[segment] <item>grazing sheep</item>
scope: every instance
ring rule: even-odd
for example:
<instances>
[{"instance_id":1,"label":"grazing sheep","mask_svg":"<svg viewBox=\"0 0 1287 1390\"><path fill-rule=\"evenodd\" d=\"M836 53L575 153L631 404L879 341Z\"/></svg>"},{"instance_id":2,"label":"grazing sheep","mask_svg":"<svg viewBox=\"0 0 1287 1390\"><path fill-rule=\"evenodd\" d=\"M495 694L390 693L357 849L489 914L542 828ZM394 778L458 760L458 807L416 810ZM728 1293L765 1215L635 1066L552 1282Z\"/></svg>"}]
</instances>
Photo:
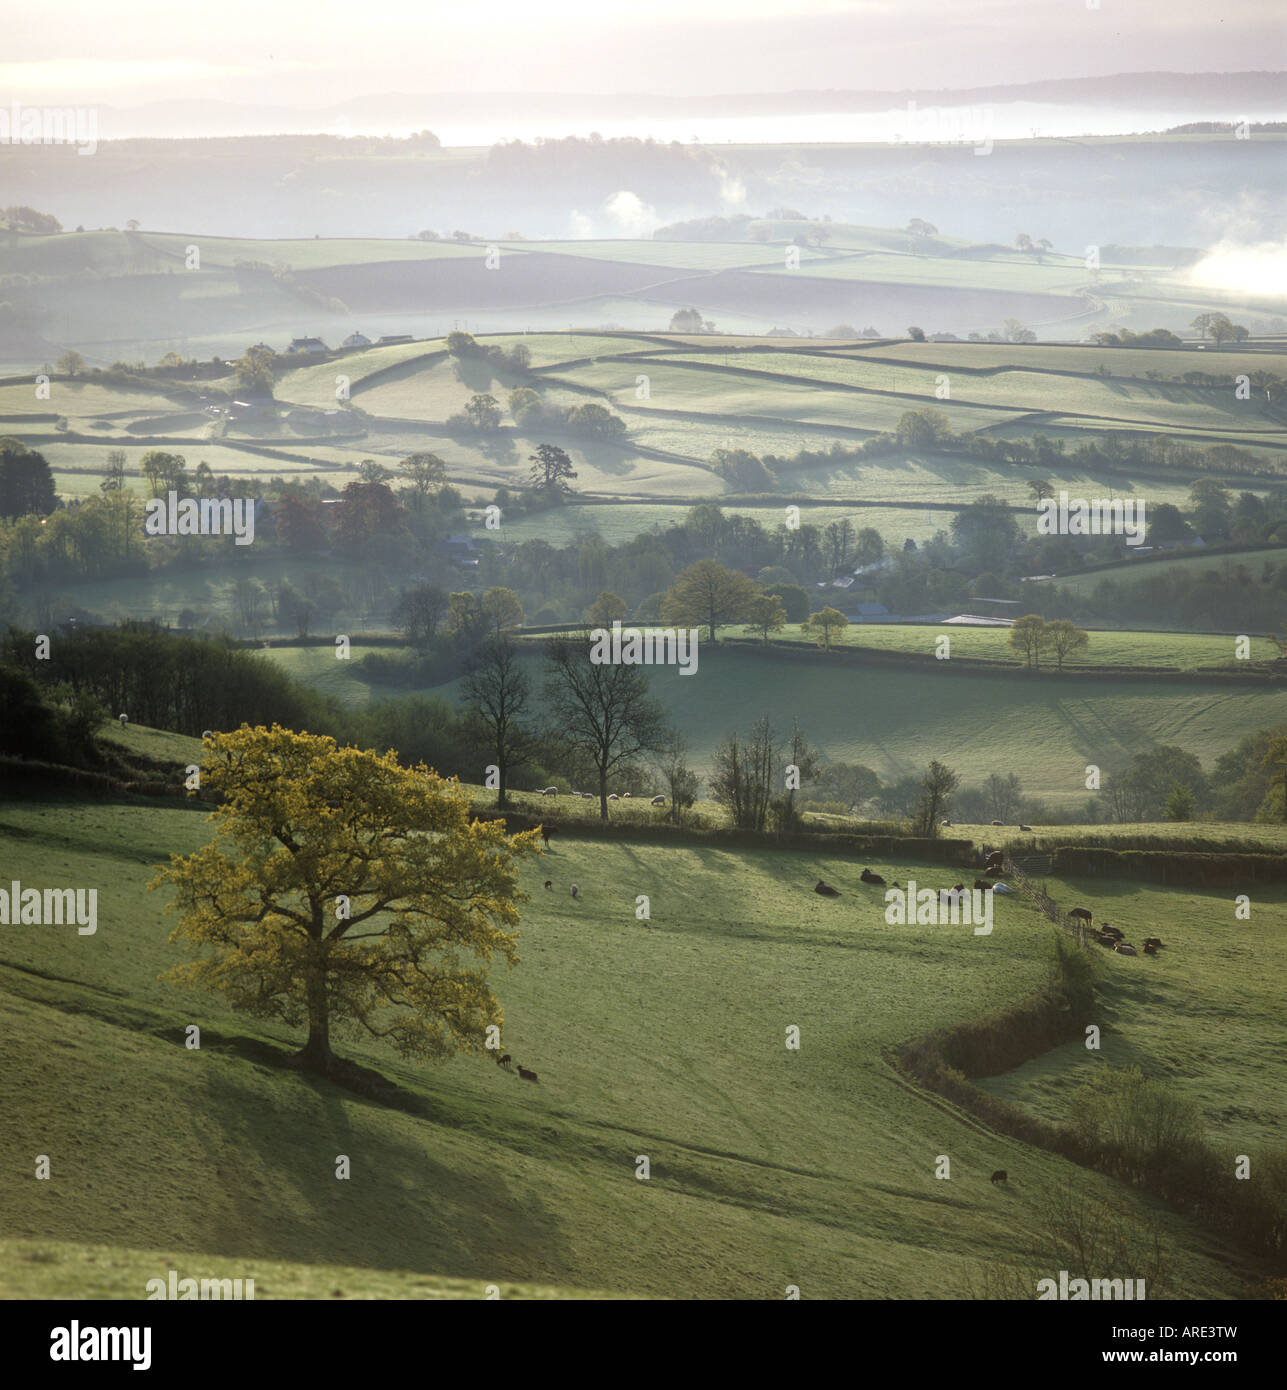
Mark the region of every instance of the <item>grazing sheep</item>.
<instances>
[{"instance_id":1,"label":"grazing sheep","mask_svg":"<svg viewBox=\"0 0 1287 1390\"><path fill-rule=\"evenodd\" d=\"M1005 823L1000 820L994 820L990 823L994 826L1001 826Z\"/></svg>"},{"instance_id":2,"label":"grazing sheep","mask_svg":"<svg viewBox=\"0 0 1287 1390\"><path fill-rule=\"evenodd\" d=\"M1069 917L1076 920L1081 920L1089 924L1092 920L1092 915L1091 911L1080 907L1075 907L1068 913Z\"/></svg>"},{"instance_id":3,"label":"grazing sheep","mask_svg":"<svg viewBox=\"0 0 1287 1390\"><path fill-rule=\"evenodd\" d=\"M119 715L119 720L121 725L124 726L128 723L128 716L123 713Z\"/></svg>"},{"instance_id":4,"label":"grazing sheep","mask_svg":"<svg viewBox=\"0 0 1287 1390\"><path fill-rule=\"evenodd\" d=\"M551 880L546 880L544 884L545 889L550 890L553 885Z\"/></svg>"},{"instance_id":5,"label":"grazing sheep","mask_svg":"<svg viewBox=\"0 0 1287 1390\"><path fill-rule=\"evenodd\" d=\"M622 799L631 799L633 793L627 792L622 794Z\"/></svg>"},{"instance_id":6,"label":"grazing sheep","mask_svg":"<svg viewBox=\"0 0 1287 1390\"><path fill-rule=\"evenodd\" d=\"M815 893L825 896L834 897L839 896L839 891L832 886L819 879L814 889Z\"/></svg>"},{"instance_id":7,"label":"grazing sheep","mask_svg":"<svg viewBox=\"0 0 1287 1390\"><path fill-rule=\"evenodd\" d=\"M939 822L942 827L951 827L952 823L950 820L944 819Z\"/></svg>"},{"instance_id":8,"label":"grazing sheep","mask_svg":"<svg viewBox=\"0 0 1287 1390\"><path fill-rule=\"evenodd\" d=\"M543 789L541 793L544 796L554 796L558 795L558 788L551 786Z\"/></svg>"},{"instance_id":9,"label":"grazing sheep","mask_svg":"<svg viewBox=\"0 0 1287 1390\"><path fill-rule=\"evenodd\" d=\"M656 807L664 807L666 804L666 799L664 795L657 795L652 798L649 805Z\"/></svg>"},{"instance_id":10,"label":"grazing sheep","mask_svg":"<svg viewBox=\"0 0 1287 1390\"><path fill-rule=\"evenodd\" d=\"M582 791L584 792L577 793L581 799L589 799L591 800L596 799L594 793Z\"/></svg>"},{"instance_id":11,"label":"grazing sheep","mask_svg":"<svg viewBox=\"0 0 1287 1390\"><path fill-rule=\"evenodd\" d=\"M860 876L861 880L866 883L877 885L884 886L886 882L881 876L872 873L869 868L864 868Z\"/></svg>"},{"instance_id":12,"label":"grazing sheep","mask_svg":"<svg viewBox=\"0 0 1287 1390\"><path fill-rule=\"evenodd\" d=\"M1130 956L1136 956L1138 953L1135 947L1125 942L1119 941L1114 944L1113 949L1118 953Z\"/></svg>"},{"instance_id":13,"label":"grazing sheep","mask_svg":"<svg viewBox=\"0 0 1287 1390\"><path fill-rule=\"evenodd\" d=\"M617 794L609 794L607 798L608 801L616 801L620 799Z\"/></svg>"},{"instance_id":14,"label":"grazing sheep","mask_svg":"<svg viewBox=\"0 0 1287 1390\"><path fill-rule=\"evenodd\" d=\"M1022 832L1033 833L1032 827L1022 824L1018 827Z\"/></svg>"},{"instance_id":15,"label":"grazing sheep","mask_svg":"<svg viewBox=\"0 0 1287 1390\"><path fill-rule=\"evenodd\" d=\"M535 1072L519 1066L518 1071L519 1078L539 1084L538 1076Z\"/></svg>"},{"instance_id":16,"label":"grazing sheep","mask_svg":"<svg viewBox=\"0 0 1287 1390\"><path fill-rule=\"evenodd\" d=\"M571 885L571 895L575 900L579 895L579 886L575 883Z\"/></svg>"},{"instance_id":17,"label":"grazing sheep","mask_svg":"<svg viewBox=\"0 0 1287 1390\"><path fill-rule=\"evenodd\" d=\"M990 1181L994 1184L1001 1182L1008 1182L1008 1175L1006 1170L996 1170L992 1175Z\"/></svg>"}]
</instances>

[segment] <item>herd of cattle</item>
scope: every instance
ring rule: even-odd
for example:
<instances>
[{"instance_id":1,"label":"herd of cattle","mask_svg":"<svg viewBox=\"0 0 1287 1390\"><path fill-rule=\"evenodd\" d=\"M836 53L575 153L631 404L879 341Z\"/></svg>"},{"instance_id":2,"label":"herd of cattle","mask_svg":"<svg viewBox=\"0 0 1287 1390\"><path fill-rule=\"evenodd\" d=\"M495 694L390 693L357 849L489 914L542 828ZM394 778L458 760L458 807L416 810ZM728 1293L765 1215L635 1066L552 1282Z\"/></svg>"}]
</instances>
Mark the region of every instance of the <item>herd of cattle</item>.
<instances>
[{"instance_id":1,"label":"herd of cattle","mask_svg":"<svg viewBox=\"0 0 1287 1390\"><path fill-rule=\"evenodd\" d=\"M1083 926L1099 944L1122 955L1135 956L1139 954L1135 946L1128 942L1123 931L1105 921L1095 929L1091 910L1083 907L1075 907L1066 915ZM1006 893L1013 891L1003 882L999 881L1005 872L1005 851L997 849L987 854L982 877L973 881L973 890ZM1151 936L1142 941L1143 954L1154 956L1165 945L1159 937ZM840 891L820 878L814 887L814 893L827 897L840 897ZM865 867L860 874L861 882L872 885L886 886L886 879ZM940 890L940 900L954 898L966 892L964 884L960 882L951 888Z\"/></svg>"}]
</instances>

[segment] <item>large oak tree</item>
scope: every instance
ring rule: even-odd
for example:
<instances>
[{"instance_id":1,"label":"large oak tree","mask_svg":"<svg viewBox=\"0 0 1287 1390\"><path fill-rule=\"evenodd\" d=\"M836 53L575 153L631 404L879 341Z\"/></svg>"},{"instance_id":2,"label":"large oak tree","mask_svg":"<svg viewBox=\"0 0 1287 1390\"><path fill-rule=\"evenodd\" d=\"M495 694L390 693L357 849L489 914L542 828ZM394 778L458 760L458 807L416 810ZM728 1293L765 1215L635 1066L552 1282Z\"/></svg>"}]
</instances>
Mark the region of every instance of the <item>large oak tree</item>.
<instances>
[{"instance_id":1,"label":"large oak tree","mask_svg":"<svg viewBox=\"0 0 1287 1390\"><path fill-rule=\"evenodd\" d=\"M434 1060L484 1047L487 1026L502 1023L502 1012L488 982L487 965L498 953L511 966L517 963L518 863L537 848L537 832L506 835L503 823L471 820L467 791L424 768L403 769L393 755L340 747L329 737L295 733L275 725L208 736L201 785L223 798L210 817L217 827L211 843L161 869L150 887L173 886L180 923L169 938L199 955L166 973L168 981L221 992L236 1010L309 1029L299 1065L326 1074L336 1067L331 1028L386 1041L403 1057Z\"/></svg>"}]
</instances>

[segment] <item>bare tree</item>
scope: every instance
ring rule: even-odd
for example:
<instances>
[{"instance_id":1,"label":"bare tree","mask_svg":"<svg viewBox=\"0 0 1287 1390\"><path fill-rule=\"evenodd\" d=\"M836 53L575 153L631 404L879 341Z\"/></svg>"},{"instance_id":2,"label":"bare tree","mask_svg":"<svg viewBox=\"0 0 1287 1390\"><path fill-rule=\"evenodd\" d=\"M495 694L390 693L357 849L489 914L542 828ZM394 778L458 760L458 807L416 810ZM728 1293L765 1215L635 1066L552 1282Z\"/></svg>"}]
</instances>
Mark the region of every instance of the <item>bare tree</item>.
<instances>
[{"instance_id":1,"label":"bare tree","mask_svg":"<svg viewBox=\"0 0 1287 1390\"><path fill-rule=\"evenodd\" d=\"M762 717L753 727L748 737L733 732L716 751L714 757L715 770L710 779L711 796L728 810L734 825L743 829L764 830L773 798L774 773L779 761L779 746L768 719Z\"/></svg>"},{"instance_id":2,"label":"bare tree","mask_svg":"<svg viewBox=\"0 0 1287 1390\"><path fill-rule=\"evenodd\" d=\"M683 811L691 807L696 799L699 783L698 775L687 765L688 741L680 731L673 729L667 735L655 760L669 792L670 816L673 823L679 824Z\"/></svg>"},{"instance_id":3,"label":"bare tree","mask_svg":"<svg viewBox=\"0 0 1287 1390\"><path fill-rule=\"evenodd\" d=\"M936 837L941 812L946 808L951 793L959 786L959 775L938 760L931 760L922 777L920 783L922 794L916 817L916 831L925 838Z\"/></svg>"},{"instance_id":4,"label":"bare tree","mask_svg":"<svg viewBox=\"0 0 1287 1390\"><path fill-rule=\"evenodd\" d=\"M506 808L510 773L531 759L534 741L533 734L522 722L530 701L530 680L513 643L502 637L489 639L477 652L463 683L467 704L467 718L497 768L497 808Z\"/></svg>"},{"instance_id":5,"label":"bare tree","mask_svg":"<svg viewBox=\"0 0 1287 1390\"><path fill-rule=\"evenodd\" d=\"M624 767L641 754L659 750L665 738L665 720L660 704L652 697L647 677L640 665L591 661L592 643L587 632L578 636L556 640L549 648L545 692L550 714L550 738L567 744L591 763L597 776L602 820L608 820L607 783L609 774Z\"/></svg>"}]
</instances>

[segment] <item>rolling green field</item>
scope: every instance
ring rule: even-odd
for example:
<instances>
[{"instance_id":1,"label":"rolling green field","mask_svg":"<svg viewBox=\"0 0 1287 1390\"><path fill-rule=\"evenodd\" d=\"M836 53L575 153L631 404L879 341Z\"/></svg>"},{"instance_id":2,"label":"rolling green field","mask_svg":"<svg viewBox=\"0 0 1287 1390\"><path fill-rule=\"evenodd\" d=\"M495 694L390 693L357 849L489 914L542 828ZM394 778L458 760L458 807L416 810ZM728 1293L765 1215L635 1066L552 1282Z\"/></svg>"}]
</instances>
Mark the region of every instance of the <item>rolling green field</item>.
<instances>
[{"instance_id":1,"label":"rolling green field","mask_svg":"<svg viewBox=\"0 0 1287 1390\"><path fill-rule=\"evenodd\" d=\"M1179 677L1162 681L1088 674L1017 680L1015 672L958 673L943 669L948 663L903 668L829 663L822 653L766 656L749 647L701 645L697 673L685 678L675 667L645 667L666 714L689 737L692 765L705 775L717 746L735 729L745 729L764 714L782 731L798 716L811 742L829 759L865 764L887 781L921 771L931 756L949 762L968 786L982 783L992 771L1018 773L1025 793L1065 807L1086 802L1085 769L1089 763L1107 770L1128 764L1134 754L1159 743L1185 747L1207 766L1246 735L1283 722L1285 698L1280 688ZM355 707L380 696L410 693L410 687L368 685L354 664L344 671L326 650L275 647L264 653L305 681ZM432 688L456 700L458 681ZM532 654L532 676L539 683L543 673L539 656Z\"/></svg>"},{"instance_id":2,"label":"rolling green field","mask_svg":"<svg viewBox=\"0 0 1287 1390\"><path fill-rule=\"evenodd\" d=\"M1277 569L1287 554L1287 548L1271 548L1242 554L1220 555L1192 554L1181 558L1152 560L1145 564L1128 563L1082 575L1072 574L1042 583L1075 593L1089 593L1100 583L1107 581L1128 586L1166 576L1188 577L1209 573L1225 573L1243 565L1253 575L1260 574L1267 564Z\"/></svg>"},{"instance_id":3,"label":"rolling green field","mask_svg":"<svg viewBox=\"0 0 1287 1390\"><path fill-rule=\"evenodd\" d=\"M1230 1145L1239 1153L1282 1147L1287 1134L1287 1065L1282 1046L1282 1002L1287 951L1287 893L1252 889L1251 920L1235 921L1232 895L1157 889L1119 880L1077 884L1050 878L1046 887L1058 902L1083 904L1138 943L1155 934L1166 944L1156 957L1139 956L1122 962L1136 968L1108 970L1102 984L1103 1045L1097 1052L1079 1043L1065 1045L984 1084L985 1088L1054 1122L1065 1121L1074 1089L1098 1069L1133 1065L1166 1082L1201 1111L1209 1139Z\"/></svg>"},{"instance_id":4,"label":"rolling green field","mask_svg":"<svg viewBox=\"0 0 1287 1390\"><path fill-rule=\"evenodd\" d=\"M711 336L547 333L490 335L491 344L527 346L534 356L531 374L458 371L437 339L346 353L329 362L291 365L276 384L280 411L334 408L337 375L349 376L352 400L371 416L364 436L325 442L300 435L318 427L312 415L264 428L233 421L227 435L245 448L212 439L210 419L162 394L54 378L50 402L35 402L30 384L0 383L0 413L12 416L8 429L48 454L65 497L94 495L110 448L125 448L130 472L147 446L137 443L139 434L239 477L310 475L338 487L361 459L373 456L391 467L414 450L432 449L447 461L449 478L478 498L497 487L526 481L529 454L540 439L556 439L573 457L579 490L633 504L652 498L721 497L729 487L706 466L715 449L731 448L780 457L839 444L851 448L874 432L893 430L906 410L929 406L944 414L956 430L1010 438L1044 432L1074 447L1109 430L1186 436L1197 442L1237 442L1272 459L1287 447L1287 431L1226 389L1078 375L1108 360L1114 369L1136 373L1220 362L1222 370L1287 370L1287 354L1134 350L1128 354L1095 348L945 343L806 344ZM942 499L959 505L989 492L1026 507L1031 468L908 448L886 456L781 471L772 486L785 494L891 502ZM474 435L445 427L476 390L491 390L501 402L520 379L534 386L551 407L605 401L628 425L624 440L609 443L561 433L549 425L518 434L507 414L499 433ZM1190 478L1138 469L1092 472L1070 462L1043 470L1056 489L1141 493L1153 504L1186 502ZM891 543L934 534L924 520L875 514L869 519ZM33 420L37 408L67 418L70 432L93 440L63 438L48 420ZM1271 480L1232 475L1226 481L1234 490L1266 488ZM935 396L945 373L950 399Z\"/></svg>"},{"instance_id":5,"label":"rolling green field","mask_svg":"<svg viewBox=\"0 0 1287 1390\"><path fill-rule=\"evenodd\" d=\"M280 1293L364 1296L414 1278L500 1282L696 1298L780 1298L791 1283L806 1297L957 1297L980 1265L1008 1264L1052 1248L1041 1214L1047 1192L1062 1181L1131 1222L1158 1219L1166 1255L1163 1297L1236 1297L1242 1266L1212 1238L1125 1187L994 1133L896 1079L883 1054L930 1028L978 1016L1028 993L1044 979L1052 928L1020 901L999 902L995 931L888 926L853 862L810 855L567 840L527 870L519 966L494 980L505 1011L504 1046L542 1078L533 1088L481 1058L459 1058L434 1070L403 1063L376 1042L345 1044L344 1053L385 1073L418 1101L412 1112L379 1106L282 1066L298 1038L155 979L174 960L160 898L142 890L166 850L191 851L209 832L200 812L176 807L0 804L0 840L27 882L99 886L99 932L6 928L0 939L0 981L9 1025L0 1165L29 1176L34 1152L50 1155L51 1181L13 1180L0 1196L7 1239L46 1253L30 1282L5 1258L6 1279L51 1290L120 1292L143 1271L254 1276L260 1261L346 1267L341 1276L274 1274ZM99 1273L67 1268L66 1243L112 1249ZM881 864L881 872L933 884L952 877L941 867ZM820 873L843 892L831 902L809 892ZM1140 971L1139 960L1105 962L1110 980ZM951 1184L934 1180L936 1155L952 1156ZM185 1027L200 1025L201 1050L183 1047ZM335 1181L338 1153L350 1156L352 1179ZM650 896L651 920L635 919L636 895ZM1012 1175L1000 1192L986 1178L997 1165ZM801 1049L784 1048L785 1028L800 1027ZM650 1157L651 1180L635 1179L637 1156ZM51 1083L71 1067L75 1089Z\"/></svg>"},{"instance_id":6,"label":"rolling green field","mask_svg":"<svg viewBox=\"0 0 1287 1390\"><path fill-rule=\"evenodd\" d=\"M177 1278L252 1280L254 1299L390 1300L455 1300L492 1298L527 1301L623 1299L629 1295L519 1283L447 1278L408 1271L211 1255L177 1250L146 1250L58 1241L0 1239L0 1299L91 1299L132 1300L149 1297L148 1280L167 1279L171 1269Z\"/></svg>"},{"instance_id":7,"label":"rolling green field","mask_svg":"<svg viewBox=\"0 0 1287 1390\"><path fill-rule=\"evenodd\" d=\"M1235 661L1234 637L1210 634L1170 633L1136 631L1093 631L1088 646L1065 661L1065 669L1089 666L1163 667L1187 670L1226 665ZM939 637L950 638L950 655L1009 662L1020 668L1025 663L1008 645L1009 629L950 624L920 625L869 623L852 624L832 639L832 646L862 647L934 655ZM1268 637L1252 638L1250 661L1272 660L1280 653L1275 643ZM797 625L790 625L777 636L792 640L808 640ZM962 611L977 612L990 605L972 605L967 600ZM758 635L741 628L741 635L752 640ZM1043 658L1043 665L1055 665L1054 658Z\"/></svg>"}]
</instances>

